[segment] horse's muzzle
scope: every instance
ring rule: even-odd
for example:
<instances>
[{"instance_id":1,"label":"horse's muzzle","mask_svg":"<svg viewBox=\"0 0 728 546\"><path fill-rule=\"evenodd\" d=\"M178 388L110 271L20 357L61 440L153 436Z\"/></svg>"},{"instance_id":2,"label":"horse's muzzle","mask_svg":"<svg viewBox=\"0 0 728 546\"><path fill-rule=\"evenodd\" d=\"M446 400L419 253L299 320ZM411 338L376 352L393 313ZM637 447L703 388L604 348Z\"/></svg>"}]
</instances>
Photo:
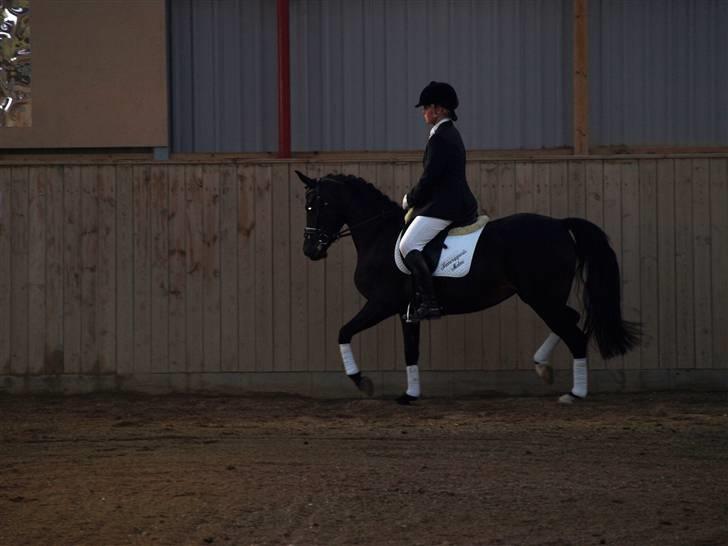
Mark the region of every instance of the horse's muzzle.
<instances>
[{"instance_id":1,"label":"horse's muzzle","mask_svg":"<svg viewBox=\"0 0 728 546\"><path fill-rule=\"evenodd\" d=\"M320 243L315 244L311 241L305 241L303 247L303 251L304 255L313 261L317 261L323 259L327 257L327 246Z\"/></svg>"}]
</instances>

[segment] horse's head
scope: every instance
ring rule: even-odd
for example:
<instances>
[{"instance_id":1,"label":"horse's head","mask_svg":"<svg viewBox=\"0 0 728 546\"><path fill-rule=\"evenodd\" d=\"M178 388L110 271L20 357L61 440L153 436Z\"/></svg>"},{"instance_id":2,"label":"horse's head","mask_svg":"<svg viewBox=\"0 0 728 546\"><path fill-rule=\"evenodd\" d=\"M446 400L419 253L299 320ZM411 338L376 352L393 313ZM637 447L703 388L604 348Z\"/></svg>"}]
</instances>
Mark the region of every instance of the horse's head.
<instances>
[{"instance_id":1,"label":"horse's head","mask_svg":"<svg viewBox=\"0 0 728 546\"><path fill-rule=\"evenodd\" d=\"M340 237L340 232L345 222L343 216L339 193L335 188L343 186L340 182L326 177L319 179L313 179L296 170L297 174L306 187L306 225L304 232L303 252L310 259L316 261L326 257L329 246Z\"/></svg>"}]
</instances>

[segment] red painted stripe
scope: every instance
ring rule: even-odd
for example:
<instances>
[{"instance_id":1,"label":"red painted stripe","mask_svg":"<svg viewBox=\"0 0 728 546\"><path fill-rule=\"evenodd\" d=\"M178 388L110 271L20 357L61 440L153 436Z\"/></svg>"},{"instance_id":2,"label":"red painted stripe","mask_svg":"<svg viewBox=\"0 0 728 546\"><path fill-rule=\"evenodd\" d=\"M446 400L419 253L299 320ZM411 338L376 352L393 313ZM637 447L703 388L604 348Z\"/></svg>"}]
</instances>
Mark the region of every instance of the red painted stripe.
<instances>
[{"instance_id":1,"label":"red painted stripe","mask_svg":"<svg viewBox=\"0 0 728 546\"><path fill-rule=\"evenodd\" d=\"M291 158L291 128L290 95L290 64L289 41L289 0L277 0L277 38L278 60L278 121L279 135L278 158Z\"/></svg>"}]
</instances>

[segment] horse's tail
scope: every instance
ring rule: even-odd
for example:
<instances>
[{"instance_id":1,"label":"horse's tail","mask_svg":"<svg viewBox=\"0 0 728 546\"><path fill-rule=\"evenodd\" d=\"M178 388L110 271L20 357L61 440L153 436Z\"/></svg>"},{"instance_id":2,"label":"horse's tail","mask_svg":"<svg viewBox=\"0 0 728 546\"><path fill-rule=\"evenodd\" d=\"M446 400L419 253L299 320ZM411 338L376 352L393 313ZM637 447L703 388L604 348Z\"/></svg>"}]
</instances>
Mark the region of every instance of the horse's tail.
<instances>
[{"instance_id":1,"label":"horse's tail","mask_svg":"<svg viewBox=\"0 0 728 546\"><path fill-rule=\"evenodd\" d=\"M583 281L583 302L586 312L585 333L589 339L594 334L602 357L606 359L624 354L633 348L639 343L641 335L641 324L623 320L621 310L621 281L617 258L604 231L591 222L578 218L567 218L562 221L575 237L578 262L577 273Z\"/></svg>"}]
</instances>

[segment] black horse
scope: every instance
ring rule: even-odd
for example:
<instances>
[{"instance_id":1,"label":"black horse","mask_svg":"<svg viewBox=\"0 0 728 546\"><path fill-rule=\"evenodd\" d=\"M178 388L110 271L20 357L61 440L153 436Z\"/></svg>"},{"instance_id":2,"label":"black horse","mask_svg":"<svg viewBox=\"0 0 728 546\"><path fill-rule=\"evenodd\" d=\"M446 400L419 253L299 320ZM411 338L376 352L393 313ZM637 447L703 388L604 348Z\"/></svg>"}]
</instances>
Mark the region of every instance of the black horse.
<instances>
[{"instance_id":1,"label":"black horse","mask_svg":"<svg viewBox=\"0 0 728 546\"><path fill-rule=\"evenodd\" d=\"M534 356L535 371L550 384L554 379L548 359L559 340L563 338L574 358L574 388L558 400L571 403L587 395L587 345L591 336L595 336L600 353L605 359L624 354L639 342L640 326L622 319L620 299L620 276L617 260L605 233L595 224L579 218L556 219L536 214L515 214L488 222L478 241L469 273L461 278L434 277L435 290L445 315L479 311L497 304L516 294L540 316L552 332ZM410 278L399 270L394 260L395 244L404 223L402 208L370 184L355 176L329 175L315 180L295 171L306 186L307 223L304 233L303 253L312 260L325 259L329 245L345 235L351 235L357 251L357 264L354 279L357 289L367 300L365 306L339 331L339 343L346 372L361 391L373 395L373 383L360 372L350 349L351 337L393 315L399 315L402 323L409 390L397 399L401 403L408 403L420 396L418 370L420 325L403 319L413 293ZM575 276L583 281L582 298L586 314L583 329L579 327L580 313L566 305Z\"/></svg>"}]
</instances>

